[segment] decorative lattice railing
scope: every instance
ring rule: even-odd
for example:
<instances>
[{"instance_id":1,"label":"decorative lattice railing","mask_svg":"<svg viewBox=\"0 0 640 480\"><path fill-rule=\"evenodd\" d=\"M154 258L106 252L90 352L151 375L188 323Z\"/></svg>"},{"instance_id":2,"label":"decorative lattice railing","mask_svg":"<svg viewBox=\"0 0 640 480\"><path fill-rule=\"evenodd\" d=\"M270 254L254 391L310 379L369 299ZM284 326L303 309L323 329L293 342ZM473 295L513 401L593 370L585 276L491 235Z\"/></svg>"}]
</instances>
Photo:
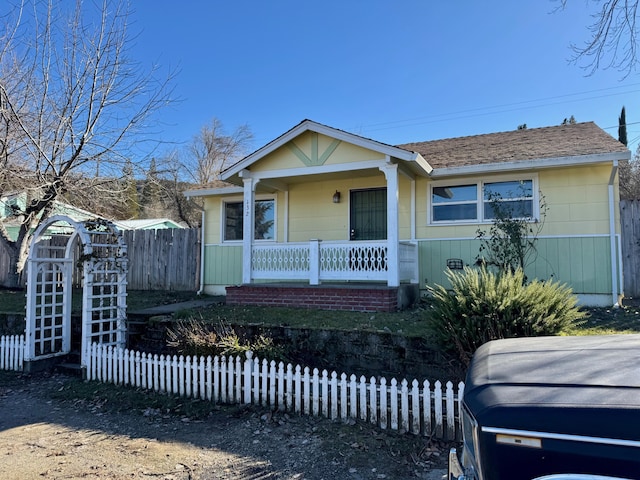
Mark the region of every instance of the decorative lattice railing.
<instances>
[{"instance_id":1,"label":"decorative lattice railing","mask_svg":"<svg viewBox=\"0 0 640 480\"><path fill-rule=\"evenodd\" d=\"M295 243L268 245L254 245L252 252L252 279L301 280L308 280L312 283L319 281L346 280L388 281L391 261L388 256L387 241L365 242L324 242L313 240L308 243ZM400 243L398 250L400 281L417 281L416 267L417 263L417 246L410 243Z\"/></svg>"}]
</instances>

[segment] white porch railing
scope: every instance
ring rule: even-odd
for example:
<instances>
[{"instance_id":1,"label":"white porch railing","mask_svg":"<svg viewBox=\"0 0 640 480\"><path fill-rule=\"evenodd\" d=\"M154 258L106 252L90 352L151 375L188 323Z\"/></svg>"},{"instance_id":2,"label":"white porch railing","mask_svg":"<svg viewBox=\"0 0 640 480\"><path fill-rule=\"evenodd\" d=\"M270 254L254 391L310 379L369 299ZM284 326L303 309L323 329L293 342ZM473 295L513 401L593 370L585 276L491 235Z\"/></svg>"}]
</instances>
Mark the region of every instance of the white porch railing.
<instances>
[{"instance_id":1,"label":"white porch railing","mask_svg":"<svg viewBox=\"0 0 640 480\"><path fill-rule=\"evenodd\" d=\"M389 275L389 263L387 241L349 242L323 242L319 240L312 240L307 243L291 243L264 245L253 245L251 279L288 280L308 280L312 284L317 284L321 281L345 280L376 281L387 282ZM398 249L400 281L417 282L417 245L407 242L401 242Z\"/></svg>"}]
</instances>

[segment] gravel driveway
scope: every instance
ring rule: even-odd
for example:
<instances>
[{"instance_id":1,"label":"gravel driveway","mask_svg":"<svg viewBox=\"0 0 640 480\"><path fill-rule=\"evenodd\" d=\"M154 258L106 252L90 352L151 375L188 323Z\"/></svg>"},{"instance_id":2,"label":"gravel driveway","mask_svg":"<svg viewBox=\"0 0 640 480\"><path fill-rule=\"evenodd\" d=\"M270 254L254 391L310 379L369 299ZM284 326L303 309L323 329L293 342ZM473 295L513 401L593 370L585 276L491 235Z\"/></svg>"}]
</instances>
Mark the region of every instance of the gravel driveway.
<instances>
[{"instance_id":1,"label":"gravel driveway","mask_svg":"<svg viewBox=\"0 0 640 480\"><path fill-rule=\"evenodd\" d=\"M143 406L119 413L98 399L60 397L59 393L78 380L59 375L24 376L0 372L0 479L159 479L165 480L228 479L402 479L407 478L440 479L445 474L447 445L420 437L384 432L368 424L354 423L347 425L320 418L298 416L248 407L219 407L201 421Z\"/></svg>"}]
</instances>

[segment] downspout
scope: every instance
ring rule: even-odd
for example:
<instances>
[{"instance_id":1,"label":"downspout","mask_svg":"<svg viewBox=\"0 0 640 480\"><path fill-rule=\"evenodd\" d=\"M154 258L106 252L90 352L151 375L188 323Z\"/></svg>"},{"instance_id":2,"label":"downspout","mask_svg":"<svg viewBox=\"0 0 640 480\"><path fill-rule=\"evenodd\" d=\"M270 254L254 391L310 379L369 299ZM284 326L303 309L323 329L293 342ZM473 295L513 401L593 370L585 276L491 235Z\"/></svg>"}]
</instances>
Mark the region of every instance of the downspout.
<instances>
[{"instance_id":1,"label":"downspout","mask_svg":"<svg viewBox=\"0 0 640 480\"><path fill-rule=\"evenodd\" d=\"M196 294L199 296L203 293L204 287L204 271L205 239L205 213L203 208L201 215L201 235L200 262L199 269L200 287Z\"/></svg>"},{"instance_id":2,"label":"downspout","mask_svg":"<svg viewBox=\"0 0 640 480\"><path fill-rule=\"evenodd\" d=\"M618 285L618 260L615 221L615 196L614 183L618 168L618 160L613 160L611 173L608 185L609 207L609 228L610 244L611 266L612 296L612 305L615 307L619 307Z\"/></svg>"}]
</instances>

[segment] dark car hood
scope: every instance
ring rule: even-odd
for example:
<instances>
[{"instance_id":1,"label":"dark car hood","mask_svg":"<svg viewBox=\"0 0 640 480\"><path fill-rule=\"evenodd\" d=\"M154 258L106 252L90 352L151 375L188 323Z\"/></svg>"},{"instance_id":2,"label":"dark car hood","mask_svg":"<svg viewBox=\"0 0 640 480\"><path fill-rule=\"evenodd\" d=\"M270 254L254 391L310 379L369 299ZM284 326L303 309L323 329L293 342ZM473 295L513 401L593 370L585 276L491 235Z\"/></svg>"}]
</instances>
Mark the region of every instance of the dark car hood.
<instances>
[{"instance_id":1,"label":"dark car hood","mask_svg":"<svg viewBox=\"0 0 640 480\"><path fill-rule=\"evenodd\" d=\"M487 343L477 350L470 367L465 385L464 402L481 425L535 431L562 433L634 440L640 439L640 335L613 335L607 336L564 337L544 337L502 340Z\"/></svg>"}]
</instances>

